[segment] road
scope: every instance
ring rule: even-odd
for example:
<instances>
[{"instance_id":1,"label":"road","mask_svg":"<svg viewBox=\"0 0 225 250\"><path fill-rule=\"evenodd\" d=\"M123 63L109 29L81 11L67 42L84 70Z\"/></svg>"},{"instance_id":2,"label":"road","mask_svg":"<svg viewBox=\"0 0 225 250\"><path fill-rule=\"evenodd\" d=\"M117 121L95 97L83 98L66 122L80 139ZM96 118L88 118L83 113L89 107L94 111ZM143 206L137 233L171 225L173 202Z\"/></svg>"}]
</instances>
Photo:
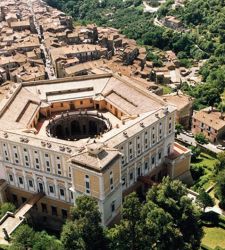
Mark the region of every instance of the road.
<instances>
[{"instance_id":1,"label":"road","mask_svg":"<svg viewBox=\"0 0 225 250\"><path fill-rule=\"evenodd\" d=\"M41 42L40 48L43 52L44 57L45 61L45 70L47 74L48 78L48 79L52 80L57 78L55 74L54 68L52 64L45 45L44 39L42 39L42 35L41 33L40 26L37 19L36 18L34 11L33 2L33 0L29 0L28 3L28 5L32 14L33 19L36 30L37 30L38 36Z\"/></svg>"},{"instance_id":2,"label":"road","mask_svg":"<svg viewBox=\"0 0 225 250\"><path fill-rule=\"evenodd\" d=\"M197 145L195 140L194 138L187 135L183 133L179 133L181 134L177 135L177 138L185 142L190 145L196 146ZM210 143L206 144L202 145L202 146L211 151L215 153L218 153L223 151L219 149L217 149L216 145L212 144L213 143Z\"/></svg>"},{"instance_id":3,"label":"road","mask_svg":"<svg viewBox=\"0 0 225 250\"><path fill-rule=\"evenodd\" d=\"M179 134L181 135L177 135L177 138L185 142L190 145L196 146L197 145L195 140L194 138L187 135L183 133ZM223 151L219 149L217 149L216 145L212 144L213 143L210 143L206 144L202 145L202 146L211 151L215 153L218 153Z\"/></svg>"},{"instance_id":4,"label":"road","mask_svg":"<svg viewBox=\"0 0 225 250\"><path fill-rule=\"evenodd\" d=\"M183 133L179 133L181 134L177 135L177 139L179 139L185 142L190 145L196 146L197 145L195 139L194 138L187 135Z\"/></svg>"}]
</instances>

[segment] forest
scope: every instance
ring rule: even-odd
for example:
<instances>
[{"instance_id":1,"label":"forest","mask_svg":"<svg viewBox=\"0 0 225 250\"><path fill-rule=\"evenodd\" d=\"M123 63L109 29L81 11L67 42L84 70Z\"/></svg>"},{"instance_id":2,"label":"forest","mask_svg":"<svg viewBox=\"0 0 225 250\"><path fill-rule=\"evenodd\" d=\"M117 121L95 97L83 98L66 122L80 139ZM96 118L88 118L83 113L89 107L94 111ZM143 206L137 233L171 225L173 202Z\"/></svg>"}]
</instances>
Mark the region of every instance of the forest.
<instances>
[{"instance_id":1,"label":"forest","mask_svg":"<svg viewBox=\"0 0 225 250\"><path fill-rule=\"evenodd\" d=\"M75 23L82 24L94 23L99 26L109 26L117 28L125 35L129 38L137 40L140 45L144 45L148 48L157 48L161 50L173 50L177 55L183 66L189 66L193 63L200 60L207 60L203 67L199 70L205 84L201 84L196 87L189 87L184 82L182 89L195 98L194 108L199 109L203 107L211 105L211 103L222 106L222 99L224 95L225 85L225 47L224 43L225 39L225 4L223 0L196 0L186 1L185 7L170 8L175 0L167 0L159 9L157 13L143 13L142 0L128 0L124 1L118 0L69 0L47 0L48 4L63 11L74 18ZM182 21L187 32L178 32L174 30L163 27L155 26L153 22L155 17L161 18L167 15L173 15Z\"/></svg>"}]
</instances>

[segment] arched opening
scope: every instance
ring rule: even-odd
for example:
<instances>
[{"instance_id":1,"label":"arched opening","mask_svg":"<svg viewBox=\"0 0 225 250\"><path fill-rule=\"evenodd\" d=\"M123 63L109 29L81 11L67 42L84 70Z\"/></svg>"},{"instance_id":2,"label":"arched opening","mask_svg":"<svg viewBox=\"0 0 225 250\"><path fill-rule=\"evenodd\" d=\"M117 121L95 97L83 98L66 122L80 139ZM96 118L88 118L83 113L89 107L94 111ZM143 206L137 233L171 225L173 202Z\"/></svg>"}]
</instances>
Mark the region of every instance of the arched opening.
<instances>
[{"instance_id":1,"label":"arched opening","mask_svg":"<svg viewBox=\"0 0 225 250\"><path fill-rule=\"evenodd\" d=\"M63 138L64 137L63 134L63 129L61 125L57 125L56 128L56 134L58 138Z\"/></svg>"},{"instance_id":2,"label":"arched opening","mask_svg":"<svg viewBox=\"0 0 225 250\"><path fill-rule=\"evenodd\" d=\"M74 135L82 133L81 132L80 125L79 121L75 120L71 122L71 134Z\"/></svg>"},{"instance_id":3,"label":"arched opening","mask_svg":"<svg viewBox=\"0 0 225 250\"><path fill-rule=\"evenodd\" d=\"M94 135L97 134L98 130L97 132L97 125L95 121L89 121L89 133L90 135Z\"/></svg>"}]
</instances>

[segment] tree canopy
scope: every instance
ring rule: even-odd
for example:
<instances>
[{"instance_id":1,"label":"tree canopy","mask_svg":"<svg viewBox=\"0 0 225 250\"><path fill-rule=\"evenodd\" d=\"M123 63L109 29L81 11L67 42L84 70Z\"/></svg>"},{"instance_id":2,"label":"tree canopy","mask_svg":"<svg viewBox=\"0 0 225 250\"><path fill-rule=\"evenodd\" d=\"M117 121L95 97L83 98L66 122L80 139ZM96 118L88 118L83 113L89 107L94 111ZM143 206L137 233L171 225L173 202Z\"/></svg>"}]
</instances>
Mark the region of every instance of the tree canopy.
<instances>
[{"instance_id":1,"label":"tree canopy","mask_svg":"<svg viewBox=\"0 0 225 250\"><path fill-rule=\"evenodd\" d=\"M63 228L61 236L61 241L63 242L65 249L83 249L87 250L104 249L106 248L106 239L104 231L101 224L101 215L98 209L98 205L95 199L91 197L87 196L81 196L76 199L76 205L71 208L71 220L67 221Z\"/></svg>"},{"instance_id":2,"label":"tree canopy","mask_svg":"<svg viewBox=\"0 0 225 250\"><path fill-rule=\"evenodd\" d=\"M107 234L110 240L110 249L117 249L121 250L130 249L163 249L199 249L202 236L202 231L200 219L200 212L197 208L187 196L186 187L179 181L172 181L168 178L164 178L161 184L158 185L149 190L145 203L141 204L134 193L125 198L123 206L121 223L113 228L109 229Z\"/></svg>"}]
</instances>

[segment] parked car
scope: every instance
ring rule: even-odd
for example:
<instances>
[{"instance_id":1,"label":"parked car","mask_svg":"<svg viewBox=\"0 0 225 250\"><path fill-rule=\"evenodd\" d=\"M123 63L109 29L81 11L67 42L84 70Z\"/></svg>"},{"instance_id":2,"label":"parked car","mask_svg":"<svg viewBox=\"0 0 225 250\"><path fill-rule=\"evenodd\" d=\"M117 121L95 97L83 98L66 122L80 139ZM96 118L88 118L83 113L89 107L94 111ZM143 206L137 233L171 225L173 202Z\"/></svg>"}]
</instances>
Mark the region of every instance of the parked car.
<instances>
[{"instance_id":1,"label":"parked car","mask_svg":"<svg viewBox=\"0 0 225 250\"><path fill-rule=\"evenodd\" d=\"M190 137L194 138L194 137L193 133L189 132L187 132L186 135Z\"/></svg>"}]
</instances>

